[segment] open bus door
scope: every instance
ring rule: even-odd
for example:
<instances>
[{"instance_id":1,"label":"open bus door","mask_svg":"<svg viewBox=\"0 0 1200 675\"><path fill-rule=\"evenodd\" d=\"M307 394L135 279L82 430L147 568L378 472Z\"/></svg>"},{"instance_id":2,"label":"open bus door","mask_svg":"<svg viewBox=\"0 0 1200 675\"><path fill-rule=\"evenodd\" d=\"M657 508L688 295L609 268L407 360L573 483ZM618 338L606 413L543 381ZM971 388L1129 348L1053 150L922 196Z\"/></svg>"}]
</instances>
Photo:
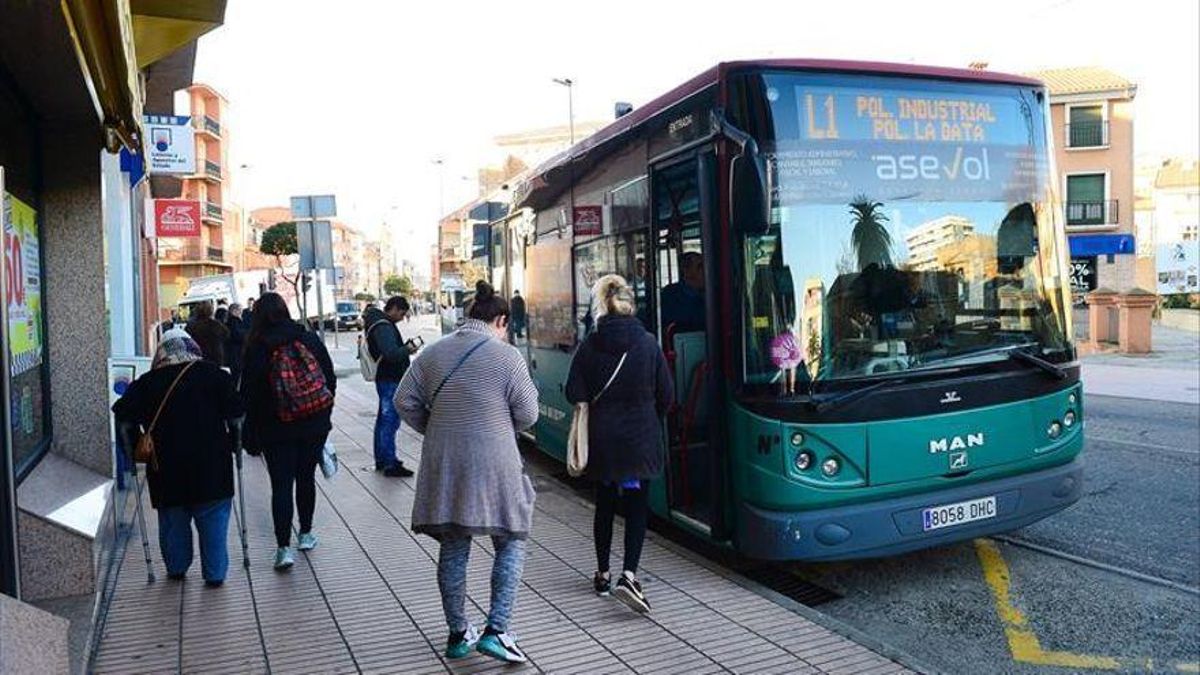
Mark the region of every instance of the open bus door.
<instances>
[{"instance_id":1,"label":"open bus door","mask_svg":"<svg viewBox=\"0 0 1200 675\"><path fill-rule=\"evenodd\" d=\"M658 335L675 380L675 409L668 415L667 434L668 460L668 506L671 517L709 534L718 535L723 528L725 457L720 409L715 406L718 321L715 299L716 257L706 261L706 254L717 250L712 240L717 227L716 170L715 154L711 147L704 147L652 167L651 180L657 290L659 315Z\"/></svg>"}]
</instances>

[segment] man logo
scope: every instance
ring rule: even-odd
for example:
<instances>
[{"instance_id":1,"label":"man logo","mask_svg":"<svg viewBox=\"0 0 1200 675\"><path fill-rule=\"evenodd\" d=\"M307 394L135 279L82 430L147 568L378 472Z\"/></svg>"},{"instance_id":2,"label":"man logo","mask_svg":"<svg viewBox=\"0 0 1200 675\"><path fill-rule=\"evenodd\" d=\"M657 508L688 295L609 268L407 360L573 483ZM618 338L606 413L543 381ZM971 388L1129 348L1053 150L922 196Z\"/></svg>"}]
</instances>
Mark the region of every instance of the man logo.
<instances>
[{"instance_id":1,"label":"man logo","mask_svg":"<svg viewBox=\"0 0 1200 675\"><path fill-rule=\"evenodd\" d=\"M929 453L938 453L950 451L963 450L973 447L982 447L985 443L983 432L967 434L965 437L961 436L956 436L948 438L934 439L929 441Z\"/></svg>"},{"instance_id":2,"label":"man logo","mask_svg":"<svg viewBox=\"0 0 1200 675\"><path fill-rule=\"evenodd\" d=\"M949 465L951 470L965 469L968 465L968 456L966 452L957 452L949 454Z\"/></svg>"}]
</instances>

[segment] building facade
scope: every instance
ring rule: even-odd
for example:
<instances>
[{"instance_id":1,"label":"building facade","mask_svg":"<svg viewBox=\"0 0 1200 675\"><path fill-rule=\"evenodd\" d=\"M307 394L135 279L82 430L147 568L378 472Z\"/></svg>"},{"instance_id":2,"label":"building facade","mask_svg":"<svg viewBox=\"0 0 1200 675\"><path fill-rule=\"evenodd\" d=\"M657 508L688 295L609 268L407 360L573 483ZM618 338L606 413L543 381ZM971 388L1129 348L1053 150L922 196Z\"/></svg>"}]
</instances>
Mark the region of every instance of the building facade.
<instances>
[{"instance_id":1,"label":"building facade","mask_svg":"<svg viewBox=\"0 0 1200 675\"><path fill-rule=\"evenodd\" d=\"M0 672L86 672L92 631L119 544L115 522L126 523L127 474L120 468L107 412L116 385L114 361L144 358L155 346L147 329L157 306L153 232L144 221L147 200L156 195L142 165L143 145L142 115L191 83L197 37L223 23L224 0L199 0L181 8L169 3L29 2L25 0L0 0L0 197L6 255L0 257L4 328L0 335L0 379L6 400L0 411Z\"/></svg>"},{"instance_id":2,"label":"building facade","mask_svg":"<svg viewBox=\"0 0 1200 675\"><path fill-rule=\"evenodd\" d=\"M181 198L199 201L202 224L200 237L187 239L162 239L159 245L159 296L164 319L169 317L171 310L186 291L190 279L233 271L242 258L241 213L236 209L229 209L227 199L232 178L228 160L229 150L228 101L217 91L207 84L193 84L186 89L192 124L195 131L196 168L192 175L182 178Z\"/></svg>"},{"instance_id":3,"label":"building facade","mask_svg":"<svg viewBox=\"0 0 1200 675\"><path fill-rule=\"evenodd\" d=\"M1086 67L1037 71L1029 75L1045 82L1049 91L1059 199L1066 226L1071 257L1071 279L1077 303L1091 290L1101 287L1125 293L1136 287L1153 288L1153 260L1138 257L1134 216L1134 102L1137 86L1125 78L1102 68Z\"/></svg>"},{"instance_id":4,"label":"building facade","mask_svg":"<svg viewBox=\"0 0 1200 675\"><path fill-rule=\"evenodd\" d=\"M1156 290L1161 295L1190 294L1200 293L1200 198L1200 168L1195 157L1166 159L1155 167L1153 181L1148 192L1142 199L1145 209L1141 214L1145 220L1143 229L1152 231L1156 276Z\"/></svg>"}]
</instances>

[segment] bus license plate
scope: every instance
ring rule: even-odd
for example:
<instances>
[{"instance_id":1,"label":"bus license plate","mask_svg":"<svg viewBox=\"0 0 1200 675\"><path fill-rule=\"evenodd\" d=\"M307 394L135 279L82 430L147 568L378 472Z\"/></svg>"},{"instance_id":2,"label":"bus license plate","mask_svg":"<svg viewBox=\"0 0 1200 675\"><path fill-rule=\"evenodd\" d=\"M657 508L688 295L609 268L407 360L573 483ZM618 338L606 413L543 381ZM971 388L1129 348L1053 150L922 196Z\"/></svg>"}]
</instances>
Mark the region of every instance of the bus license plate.
<instances>
[{"instance_id":1,"label":"bus license plate","mask_svg":"<svg viewBox=\"0 0 1200 675\"><path fill-rule=\"evenodd\" d=\"M922 514L924 532L995 517L997 513L995 495L982 498L923 509Z\"/></svg>"}]
</instances>

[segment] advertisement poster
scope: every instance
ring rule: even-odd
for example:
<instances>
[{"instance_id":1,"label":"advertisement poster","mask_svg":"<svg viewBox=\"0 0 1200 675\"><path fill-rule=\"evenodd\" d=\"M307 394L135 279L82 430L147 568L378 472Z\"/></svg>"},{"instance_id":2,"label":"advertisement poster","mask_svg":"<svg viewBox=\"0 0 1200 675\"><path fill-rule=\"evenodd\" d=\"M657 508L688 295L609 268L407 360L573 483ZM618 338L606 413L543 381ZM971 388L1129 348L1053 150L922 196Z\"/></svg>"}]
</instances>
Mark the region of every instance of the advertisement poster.
<instances>
[{"instance_id":1,"label":"advertisement poster","mask_svg":"<svg viewBox=\"0 0 1200 675\"><path fill-rule=\"evenodd\" d=\"M43 357L43 338L41 320L40 262L39 241L35 211L25 203L6 193L3 200L4 216L4 246L6 282L5 289L8 323L6 327L10 352L10 374L15 377L40 365Z\"/></svg>"},{"instance_id":2,"label":"advertisement poster","mask_svg":"<svg viewBox=\"0 0 1200 675\"><path fill-rule=\"evenodd\" d=\"M1160 295L1191 293L1200 293L1200 244L1193 240L1159 244L1156 251L1156 261L1158 286L1157 291Z\"/></svg>"},{"instance_id":3,"label":"advertisement poster","mask_svg":"<svg viewBox=\"0 0 1200 675\"><path fill-rule=\"evenodd\" d=\"M146 138L146 155L148 172L153 175L191 175L197 173L197 167L194 134L190 117L146 115L144 119Z\"/></svg>"}]
</instances>

